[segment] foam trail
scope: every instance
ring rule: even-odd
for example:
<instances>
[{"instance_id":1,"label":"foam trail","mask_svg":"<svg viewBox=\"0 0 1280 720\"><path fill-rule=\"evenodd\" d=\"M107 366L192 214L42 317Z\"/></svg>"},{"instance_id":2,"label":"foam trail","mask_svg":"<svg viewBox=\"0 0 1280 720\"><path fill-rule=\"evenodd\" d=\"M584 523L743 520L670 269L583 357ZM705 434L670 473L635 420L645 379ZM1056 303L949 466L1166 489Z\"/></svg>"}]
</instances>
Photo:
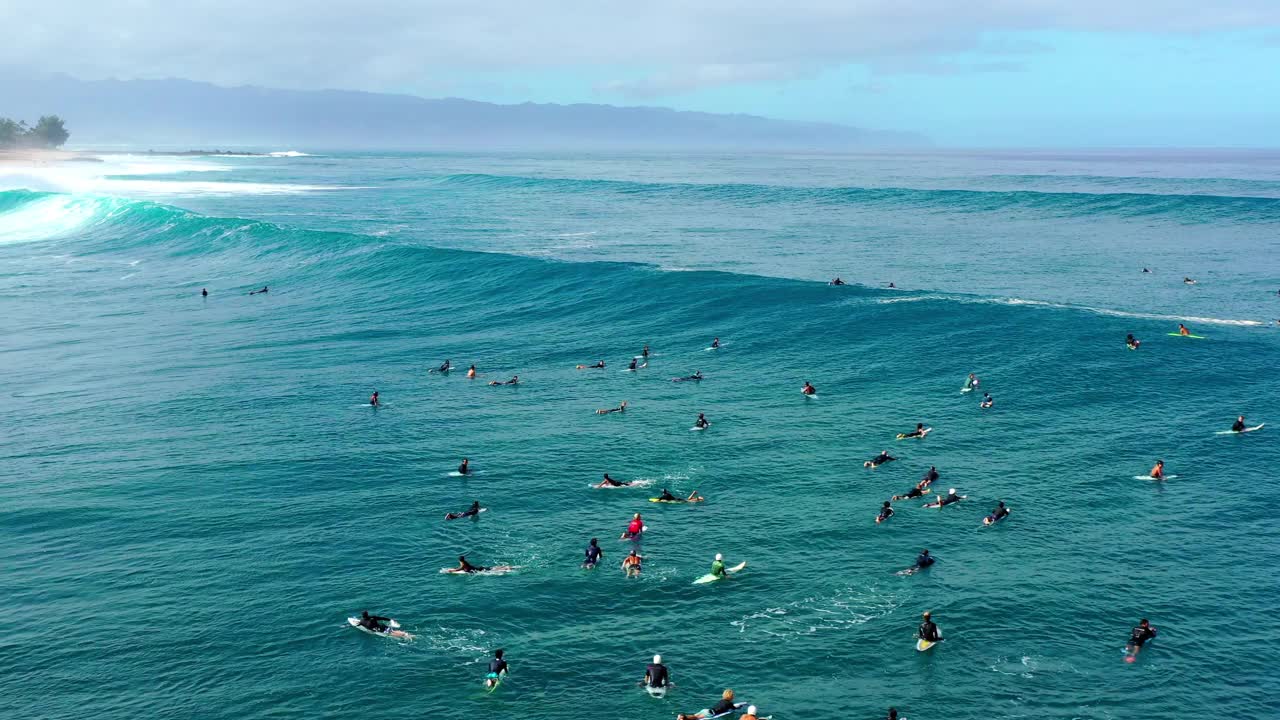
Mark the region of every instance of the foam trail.
<instances>
[{"instance_id":1,"label":"foam trail","mask_svg":"<svg viewBox=\"0 0 1280 720\"><path fill-rule=\"evenodd\" d=\"M883 304L930 301L944 301L971 304L995 304L1013 306L1026 306L1073 310L1107 316L1149 320L1178 321L1206 324L1248 327L1262 326L1268 324L1261 321L1134 312L1103 308L1010 297L998 298L984 298L937 294L876 299L876 303Z\"/></svg>"}]
</instances>

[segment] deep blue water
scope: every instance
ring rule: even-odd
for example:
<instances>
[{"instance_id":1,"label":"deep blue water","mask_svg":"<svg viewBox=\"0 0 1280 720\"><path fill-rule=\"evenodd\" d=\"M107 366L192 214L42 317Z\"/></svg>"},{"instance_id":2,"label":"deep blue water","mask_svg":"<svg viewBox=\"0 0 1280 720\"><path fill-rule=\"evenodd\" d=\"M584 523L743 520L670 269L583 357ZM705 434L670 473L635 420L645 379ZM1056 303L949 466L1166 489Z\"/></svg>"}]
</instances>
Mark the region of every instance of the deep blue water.
<instances>
[{"instance_id":1,"label":"deep blue water","mask_svg":"<svg viewBox=\"0 0 1280 720\"><path fill-rule=\"evenodd\" d=\"M1265 718L1280 714L1275 678L1275 473L1280 354L1280 158L1239 155L567 156L494 154L141 159L0 174L0 213L0 524L6 621L0 655L0 717L186 718L665 717L709 706L726 686L776 718L879 717L893 704L908 718ZM907 490L930 465L969 500L938 511L904 500L884 525L872 521L882 500ZM617 567L630 544L616 539L635 511L648 522L643 576L627 581ZM357 632L344 620L362 609L394 617L418 638L406 644ZM651 654L662 653L679 687L659 701L635 687ZM1121 647L1140 616L1160 627L1160 638L1129 665ZM491 696L479 685L489 653L505 647L514 674ZM504 577L440 575L463 552L474 562L522 566ZM692 586L718 551L749 568L729 582ZM913 648L920 611L932 610L948 641L924 655ZM646 503L664 487L709 498L689 507ZM958 389L970 371L997 400L989 411ZM607 561L592 573L578 567L589 538L600 537ZM445 359L480 368L479 380L426 372ZM927 573L897 577L924 546L940 559ZM1218 436L1239 413L1268 427L1254 434ZM650 486L606 491L588 488L604 472ZM441 520L476 499L490 509L476 521ZM1003 524L982 529L980 520L1001 499L1014 510ZM1177 477L1162 483L1139 479L1159 457ZM656 354L644 371L622 372L646 342ZM919 421L936 428L925 440L893 440ZM872 471L861 464L884 448L900 459ZM468 479L448 475L465 455L478 472ZM687 431L699 411L714 423L706 433ZM1181 321L1205 339L1168 337ZM805 380L818 386L819 401L798 394ZM625 415L593 414L627 399ZM376 388L387 406L361 406ZM702 383L669 382L701 369ZM519 387L487 387L518 373ZM573 369L604 358L605 371Z\"/></svg>"}]
</instances>

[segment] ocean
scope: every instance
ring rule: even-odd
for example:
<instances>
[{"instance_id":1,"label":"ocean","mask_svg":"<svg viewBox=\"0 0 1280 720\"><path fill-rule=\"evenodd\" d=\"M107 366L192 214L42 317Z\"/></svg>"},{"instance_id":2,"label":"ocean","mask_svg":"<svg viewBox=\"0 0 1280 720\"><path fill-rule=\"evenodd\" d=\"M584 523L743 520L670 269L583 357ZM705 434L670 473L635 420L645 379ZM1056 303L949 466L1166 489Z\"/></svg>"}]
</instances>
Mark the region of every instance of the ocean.
<instances>
[{"instance_id":1,"label":"ocean","mask_svg":"<svg viewBox=\"0 0 1280 720\"><path fill-rule=\"evenodd\" d=\"M4 599L0 718L155 718L669 717L710 707L726 687L774 718L881 718L892 705L907 719L1278 717L1275 556L1280 547L1272 480L1280 457L1280 154L1156 152L681 155L291 153L238 157L110 156L106 162L0 170L0 508ZM882 502L909 489L931 465L967 500L938 510L904 499L884 524L873 521ZM357 631L345 619L363 610L395 618L416 638L406 643ZM617 539L635 512L645 521L642 575L627 580L617 566L634 543ZM653 653L661 653L677 686L662 700L637 687ZM1130 628L1146 616L1161 633L1131 664L1123 660ZM480 684L493 649L504 648L513 672L493 694ZM694 586L717 552L748 567L727 581ZM923 611L931 611L947 642L919 653L912 639ZM520 566L507 575L441 575L463 553L474 564ZM647 503L663 489L707 498L688 506ZM606 553L600 568L581 570L583 548L595 536ZM923 547L939 559L927 572L900 576ZM489 510L474 520L443 520L476 500ZM980 521L1001 500L1013 514L990 528ZM1159 458L1177 478L1139 480ZM1238 414L1262 431L1223 436ZM640 487L592 489L605 473ZM920 422L935 429L924 439L894 440ZM870 470L862 463L885 449L898 460ZM969 372L982 379L979 393L959 392ZM647 343L648 367L625 371ZM1202 339L1171 337L1181 322ZM450 475L465 456L475 473ZM594 414L627 400L625 414ZM428 372L448 358L460 371ZM713 426L689 432L700 412ZM702 382L670 382L701 370Z\"/></svg>"}]
</instances>

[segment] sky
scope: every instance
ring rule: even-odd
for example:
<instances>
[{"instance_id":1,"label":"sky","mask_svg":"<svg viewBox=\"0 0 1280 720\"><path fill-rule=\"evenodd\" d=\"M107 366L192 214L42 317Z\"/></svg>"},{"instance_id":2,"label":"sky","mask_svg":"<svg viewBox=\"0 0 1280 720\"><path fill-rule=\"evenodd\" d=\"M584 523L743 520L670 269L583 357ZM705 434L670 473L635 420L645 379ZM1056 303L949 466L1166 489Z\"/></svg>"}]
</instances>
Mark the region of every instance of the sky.
<instances>
[{"instance_id":1,"label":"sky","mask_svg":"<svg viewBox=\"0 0 1280 720\"><path fill-rule=\"evenodd\" d=\"M968 147L1280 147L1280 0L649 0L640 3L609 0L184 0L49 0L40 4L0 0L0 66L37 68L87 79L181 78L222 84L302 89L338 88L495 101L651 105L920 132L941 146Z\"/></svg>"}]
</instances>

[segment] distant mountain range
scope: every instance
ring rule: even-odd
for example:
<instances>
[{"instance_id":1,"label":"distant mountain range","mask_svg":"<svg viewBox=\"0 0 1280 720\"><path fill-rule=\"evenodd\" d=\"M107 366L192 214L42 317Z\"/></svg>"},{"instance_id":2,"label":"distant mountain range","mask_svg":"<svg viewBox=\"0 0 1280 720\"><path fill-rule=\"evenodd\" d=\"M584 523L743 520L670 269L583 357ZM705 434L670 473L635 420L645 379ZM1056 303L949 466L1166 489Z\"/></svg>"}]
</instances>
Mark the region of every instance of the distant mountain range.
<instances>
[{"instance_id":1,"label":"distant mountain range","mask_svg":"<svg viewBox=\"0 0 1280 720\"><path fill-rule=\"evenodd\" d=\"M224 87L186 80L82 81L63 74L37 74L0 67L0 116L34 120L41 115L58 114L65 120L73 147L187 148L240 147L339 149L469 150L486 149L705 149L845 150L928 146L928 140L913 133L862 129L834 124L781 121L756 116L687 112L655 107L622 107L594 104L497 104L460 99L428 99L412 96L336 90L300 91L251 87Z\"/></svg>"}]
</instances>

